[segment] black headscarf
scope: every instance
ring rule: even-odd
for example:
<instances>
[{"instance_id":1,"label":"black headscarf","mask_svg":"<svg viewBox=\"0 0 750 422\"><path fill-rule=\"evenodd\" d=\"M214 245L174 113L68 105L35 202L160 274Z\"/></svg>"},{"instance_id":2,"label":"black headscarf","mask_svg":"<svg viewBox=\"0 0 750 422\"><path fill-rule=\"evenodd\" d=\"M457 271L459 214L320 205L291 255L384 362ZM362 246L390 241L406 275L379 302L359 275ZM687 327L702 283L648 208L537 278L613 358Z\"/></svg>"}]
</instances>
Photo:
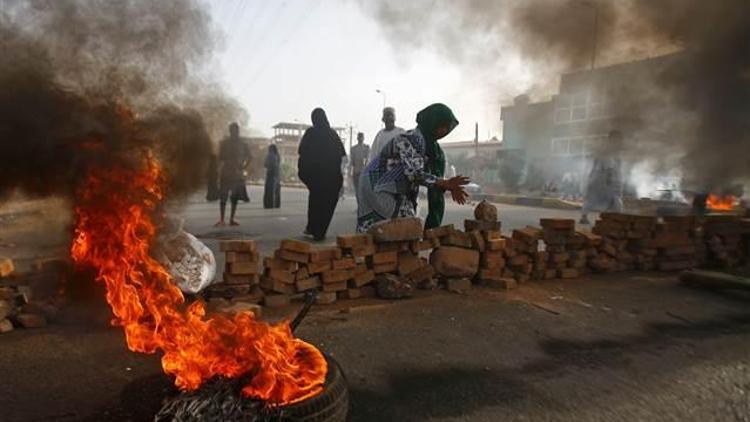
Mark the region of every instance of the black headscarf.
<instances>
[{"instance_id":1,"label":"black headscarf","mask_svg":"<svg viewBox=\"0 0 750 422\"><path fill-rule=\"evenodd\" d=\"M308 186L313 185L318 186L339 183L342 178L341 171L341 162L346 153L343 145L337 133L331 128L324 109L317 108L312 111L311 118L314 127L307 129L300 142L298 167L300 179Z\"/></svg>"}]
</instances>

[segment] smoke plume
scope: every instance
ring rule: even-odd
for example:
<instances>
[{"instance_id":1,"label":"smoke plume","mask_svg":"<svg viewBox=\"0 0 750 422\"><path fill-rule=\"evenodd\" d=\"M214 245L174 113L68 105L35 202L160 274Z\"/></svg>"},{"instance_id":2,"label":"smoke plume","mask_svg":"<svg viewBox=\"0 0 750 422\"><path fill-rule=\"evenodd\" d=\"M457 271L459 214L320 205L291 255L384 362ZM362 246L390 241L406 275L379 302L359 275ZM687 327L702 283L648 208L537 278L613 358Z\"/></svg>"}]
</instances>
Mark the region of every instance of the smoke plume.
<instances>
[{"instance_id":1,"label":"smoke plume","mask_svg":"<svg viewBox=\"0 0 750 422\"><path fill-rule=\"evenodd\" d=\"M745 0L725 0L718 2L698 0L510 0L506 1L472 0L453 2L446 0L416 0L405 6L394 0L361 3L382 26L384 34L402 51L415 47L430 48L470 71L479 65L493 68L500 77L496 79L501 102L508 103L513 96L524 93L540 96L555 93L558 74L589 68L593 56L597 67L677 52L657 70L632 85L614 86L609 94L621 109L630 107L622 150L604 144L608 152L620 154L635 163L646 162L659 172L678 167L686 185L692 189L717 191L750 180L750 84L750 3ZM526 84L504 79L503 67L519 58L524 62L532 81ZM660 105L655 109L639 109L645 97Z\"/></svg>"},{"instance_id":2,"label":"smoke plume","mask_svg":"<svg viewBox=\"0 0 750 422\"><path fill-rule=\"evenodd\" d=\"M204 170L212 149L211 140L230 121L242 117L242 111L234 101L225 96L211 75L216 35L213 31L208 13L194 0L105 2L90 0L66 0L52 1L32 0L24 2L3 2L0 11L0 115L0 196L18 188L32 195L70 195L91 166L131 165L146 149L156 154L164 165L170 181L170 194L185 194L203 182Z\"/></svg>"}]
</instances>

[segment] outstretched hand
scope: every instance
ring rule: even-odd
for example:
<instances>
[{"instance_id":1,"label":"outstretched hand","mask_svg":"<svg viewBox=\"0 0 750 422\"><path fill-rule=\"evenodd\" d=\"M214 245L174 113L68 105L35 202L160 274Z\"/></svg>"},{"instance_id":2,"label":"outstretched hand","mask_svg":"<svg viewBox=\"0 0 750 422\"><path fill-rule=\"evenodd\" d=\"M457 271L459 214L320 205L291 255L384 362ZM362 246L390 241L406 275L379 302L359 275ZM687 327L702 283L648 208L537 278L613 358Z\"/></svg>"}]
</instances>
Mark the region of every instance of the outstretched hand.
<instances>
[{"instance_id":1,"label":"outstretched hand","mask_svg":"<svg viewBox=\"0 0 750 422\"><path fill-rule=\"evenodd\" d=\"M441 188L447 191L450 191L453 201L461 205L466 204L470 195L465 191L463 186L469 183L470 179L464 176L456 176L449 179L441 180L439 184Z\"/></svg>"}]
</instances>

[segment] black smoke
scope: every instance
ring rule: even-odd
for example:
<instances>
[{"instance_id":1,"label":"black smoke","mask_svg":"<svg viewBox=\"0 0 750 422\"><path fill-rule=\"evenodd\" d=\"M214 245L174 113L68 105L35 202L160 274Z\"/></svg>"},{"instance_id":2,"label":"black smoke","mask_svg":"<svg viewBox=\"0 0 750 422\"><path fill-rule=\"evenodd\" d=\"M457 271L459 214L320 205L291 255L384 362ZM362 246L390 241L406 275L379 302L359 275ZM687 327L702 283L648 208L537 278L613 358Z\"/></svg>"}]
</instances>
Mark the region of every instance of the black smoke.
<instances>
[{"instance_id":1,"label":"black smoke","mask_svg":"<svg viewBox=\"0 0 750 422\"><path fill-rule=\"evenodd\" d=\"M659 56L666 53L678 53L674 59L636 84L616 89L615 102L626 105L632 104L631 117L622 150L613 151L634 161L651 162L654 168L667 169L674 165L680 169L686 185L692 189L717 191L750 180L750 65L750 3L746 0L504 0L469 0L456 2L445 0L418 0L405 3L392 0L362 1L362 7L379 22L386 37L402 52L417 48L430 48L467 69L482 65L500 70L507 58L519 53L537 79L532 94L552 95L559 73L588 69L596 45L596 67ZM669 109L658 113L638 108L639 97L658 97ZM487 86L505 94L501 101L507 103L518 93L498 80L498 87Z\"/></svg>"},{"instance_id":2,"label":"black smoke","mask_svg":"<svg viewBox=\"0 0 750 422\"><path fill-rule=\"evenodd\" d=\"M185 0L150 1L33 0L21 2L3 2L0 16L0 197L17 188L34 196L71 195L91 166L136 165L146 149L158 155L168 174L170 194L184 194L201 185L212 148L211 140L228 122L242 117L242 109L223 93L212 74L213 55L217 38L206 10L197 1Z\"/></svg>"}]
</instances>

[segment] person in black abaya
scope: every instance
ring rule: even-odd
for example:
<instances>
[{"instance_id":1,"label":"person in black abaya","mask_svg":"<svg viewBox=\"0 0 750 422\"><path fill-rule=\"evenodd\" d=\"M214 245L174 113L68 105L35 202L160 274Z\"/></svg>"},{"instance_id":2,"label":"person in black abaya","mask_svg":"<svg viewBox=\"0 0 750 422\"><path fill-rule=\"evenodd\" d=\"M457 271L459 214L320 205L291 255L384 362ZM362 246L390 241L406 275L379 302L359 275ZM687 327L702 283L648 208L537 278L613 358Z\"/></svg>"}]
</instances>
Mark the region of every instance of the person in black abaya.
<instances>
[{"instance_id":1,"label":"person in black abaya","mask_svg":"<svg viewBox=\"0 0 750 422\"><path fill-rule=\"evenodd\" d=\"M264 208L268 209L273 208L280 208L280 191L281 187L280 183L281 173L281 161L277 146L275 144L271 144L268 148L268 152L265 160L266 176L264 194Z\"/></svg>"},{"instance_id":2,"label":"person in black abaya","mask_svg":"<svg viewBox=\"0 0 750 422\"><path fill-rule=\"evenodd\" d=\"M343 184L343 176L341 170L342 159L346 154L343 144L336 132L331 128L324 110L317 107L312 113L312 119L313 127L306 130L300 142L298 168L300 180L306 185L309 191L308 212L308 221L305 234L310 235L316 240L324 240L339 198L339 193Z\"/></svg>"}]
</instances>

